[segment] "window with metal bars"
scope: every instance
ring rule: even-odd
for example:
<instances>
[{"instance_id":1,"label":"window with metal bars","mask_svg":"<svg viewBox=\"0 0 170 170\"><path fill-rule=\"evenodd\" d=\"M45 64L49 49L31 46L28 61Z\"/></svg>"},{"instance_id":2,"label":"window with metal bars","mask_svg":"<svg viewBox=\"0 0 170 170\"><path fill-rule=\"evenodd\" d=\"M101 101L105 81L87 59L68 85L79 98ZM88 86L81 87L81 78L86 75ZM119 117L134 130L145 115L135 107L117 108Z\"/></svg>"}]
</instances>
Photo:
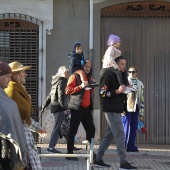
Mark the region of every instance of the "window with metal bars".
<instances>
[{"instance_id":1,"label":"window with metal bars","mask_svg":"<svg viewBox=\"0 0 170 170\"><path fill-rule=\"evenodd\" d=\"M0 19L0 61L3 61L9 63L13 61L18 61L22 63L24 65L32 65L31 69L27 70L26 84L25 85L27 91L30 95L32 100L32 104L34 109L34 113L30 116L35 119L34 120L38 121L38 110L39 112L38 105L38 70L39 70L38 66L39 60L38 62L39 56L39 25L35 23L30 22L31 18L30 21L17 19L16 18L12 19L8 19L4 18L5 19ZM38 139L37 136L36 139Z\"/></svg>"}]
</instances>

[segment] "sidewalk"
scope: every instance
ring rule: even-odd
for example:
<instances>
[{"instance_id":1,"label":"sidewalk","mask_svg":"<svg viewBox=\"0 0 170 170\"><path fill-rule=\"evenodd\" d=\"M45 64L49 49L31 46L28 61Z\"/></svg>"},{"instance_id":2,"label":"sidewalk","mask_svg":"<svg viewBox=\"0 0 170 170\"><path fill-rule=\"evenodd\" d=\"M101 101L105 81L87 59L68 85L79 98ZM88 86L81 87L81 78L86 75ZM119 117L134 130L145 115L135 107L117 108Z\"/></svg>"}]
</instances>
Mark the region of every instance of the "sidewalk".
<instances>
[{"instance_id":1,"label":"sidewalk","mask_svg":"<svg viewBox=\"0 0 170 170\"><path fill-rule=\"evenodd\" d=\"M170 170L170 145L138 145L139 151L138 153L133 153L127 152L127 160L134 165L140 170ZM48 158L42 157L41 159L43 170L86 170L87 168L86 163L87 165L85 158L79 158L79 161L69 161L64 159L66 158L60 158L56 157L52 158ZM100 168L94 167L94 170L115 170L119 169L119 159L116 152L116 148L113 144L106 152L106 153L103 160L111 165L111 168ZM66 153L66 145L64 144L58 144L56 148L62 152L62 153ZM76 147L79 147L84 148L79 152L82 153L86 153L85 146L83 145L76 145ZM45 147L44 144L41 150L41 153L46 153L47 144ZM94 145L94 152L97 153L97 151L98 145Z\"/></svg>"}]
</instances>

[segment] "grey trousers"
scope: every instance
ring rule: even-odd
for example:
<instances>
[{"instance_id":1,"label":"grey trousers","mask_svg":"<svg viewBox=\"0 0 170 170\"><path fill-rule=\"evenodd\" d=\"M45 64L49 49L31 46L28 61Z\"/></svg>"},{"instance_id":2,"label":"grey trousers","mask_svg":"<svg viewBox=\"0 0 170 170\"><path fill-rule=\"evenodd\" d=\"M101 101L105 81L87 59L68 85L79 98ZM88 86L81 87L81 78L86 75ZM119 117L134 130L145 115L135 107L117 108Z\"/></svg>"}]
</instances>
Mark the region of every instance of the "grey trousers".
<instances>
[{"instance_id":1,"label":"grey trousers","mask_svg":"<svg viewBox=\"0 0 170 170\"><path fill-rule=\"evenodd\" d=\"M120 159L121 164L122 163L126 161L126 157L125 142L125 136L123 128L121 115L120 113L110 112L106 112L105 115L106 120L108 124L108 126L104 136L100 144L96 158L97 162L98 160L102 160L104 154L107 149L112 141L114 137L117 147L117 152Z\"/></svg>"},{"instance_id":2,"label":"grey trousers","mask_svg":"<svg viewBox=\"0 0 170 170\"><path fill-rule=\"evenodd\" d=\"M54 113L53 112L55 121L54 124L55 122L54 126L53 131L52 131L50 140L49 144L49 148L54 148L57 142L59 137L59 133L61 125L62 121L63 123L64 115L64 111L61 111L59 112Z\"/></svg>"}]
</instances>

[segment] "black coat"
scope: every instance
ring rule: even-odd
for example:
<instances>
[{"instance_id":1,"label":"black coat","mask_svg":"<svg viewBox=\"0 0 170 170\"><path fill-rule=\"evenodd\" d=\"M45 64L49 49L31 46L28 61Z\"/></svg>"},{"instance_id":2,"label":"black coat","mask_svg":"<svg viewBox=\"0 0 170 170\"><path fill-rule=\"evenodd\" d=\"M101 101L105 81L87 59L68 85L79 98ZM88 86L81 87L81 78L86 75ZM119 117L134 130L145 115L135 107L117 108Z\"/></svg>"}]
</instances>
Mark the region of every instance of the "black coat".
<instances>
[{"instance_id":1,"label":"black coat","mask_svg":"<svg viewBox=\"0 0 170 170\"><path fill-rule=\"evenodd\" d=\"M115 90L117 90L119 88L120 84L119 84L117 76L116 71L119 71L111 67L112 68L103 68L100 73L100 89L105 85L108 87L107 91L110 92L110 97L102 97L101 93L101 89L100 92L100 102L101 110L105 112L114 112L121 113L125 111L126 111L126 95L121 93L120 94L116 94Z\"/></svg>"},{"instance_id":2,"label":"black coat","mask_svg":"<svg viewBox=\"0 0 170 170\"><path fill-rule=\"evenodd\" d=\"M65 89L67 84L67 79L63 77L59 76L54 76L54 78L53 78L51 83L52 85L51 90L49 94L46 99L45 104L44 102L44 107L47 107L51 102L51 113L55 113L57 112L66 110L68 108L66 108L67 97L65 93Z\"/></svg>"},{"instance_id":3,"label":"black coat","mask_svg":"<svg viewBox=\"0 0 170 170\"><path fill-rule=\"evenodd\" d=\"M83 54L79 54L75 53L76 54L73 53L70 57L69 65L70 73L72 74L76 71L80 69L84 69L82 67L81 61L85 62L84 59L84 58Z\"/></svg>"}]
</instances>

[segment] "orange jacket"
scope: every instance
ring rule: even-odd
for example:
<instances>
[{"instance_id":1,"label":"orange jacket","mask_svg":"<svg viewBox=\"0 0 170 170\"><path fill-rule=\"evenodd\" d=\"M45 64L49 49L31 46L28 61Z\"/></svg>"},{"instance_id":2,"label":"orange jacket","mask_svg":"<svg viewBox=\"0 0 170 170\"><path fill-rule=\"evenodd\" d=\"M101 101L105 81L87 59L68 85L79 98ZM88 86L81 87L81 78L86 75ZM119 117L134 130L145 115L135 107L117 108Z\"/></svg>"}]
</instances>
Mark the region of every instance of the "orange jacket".
<instances>
[{"instance_id":1,"label":"orange jacket","mask_svg":"<svg viewBox=\"0 0 170 170\"><path fill-rule=\"evenodd\" d=\"M67 86L65 91L67 95L69 95L79 92L81 89L82 91L82 89L81 85L77 86L76 85L76 77L74 74L70 76L68 80ZM90 90L85 90L83 98L81 104L82 107L89 107L90 105ZM84 80L87 81L89 80Z\"/></svg>"}]
</instances>

